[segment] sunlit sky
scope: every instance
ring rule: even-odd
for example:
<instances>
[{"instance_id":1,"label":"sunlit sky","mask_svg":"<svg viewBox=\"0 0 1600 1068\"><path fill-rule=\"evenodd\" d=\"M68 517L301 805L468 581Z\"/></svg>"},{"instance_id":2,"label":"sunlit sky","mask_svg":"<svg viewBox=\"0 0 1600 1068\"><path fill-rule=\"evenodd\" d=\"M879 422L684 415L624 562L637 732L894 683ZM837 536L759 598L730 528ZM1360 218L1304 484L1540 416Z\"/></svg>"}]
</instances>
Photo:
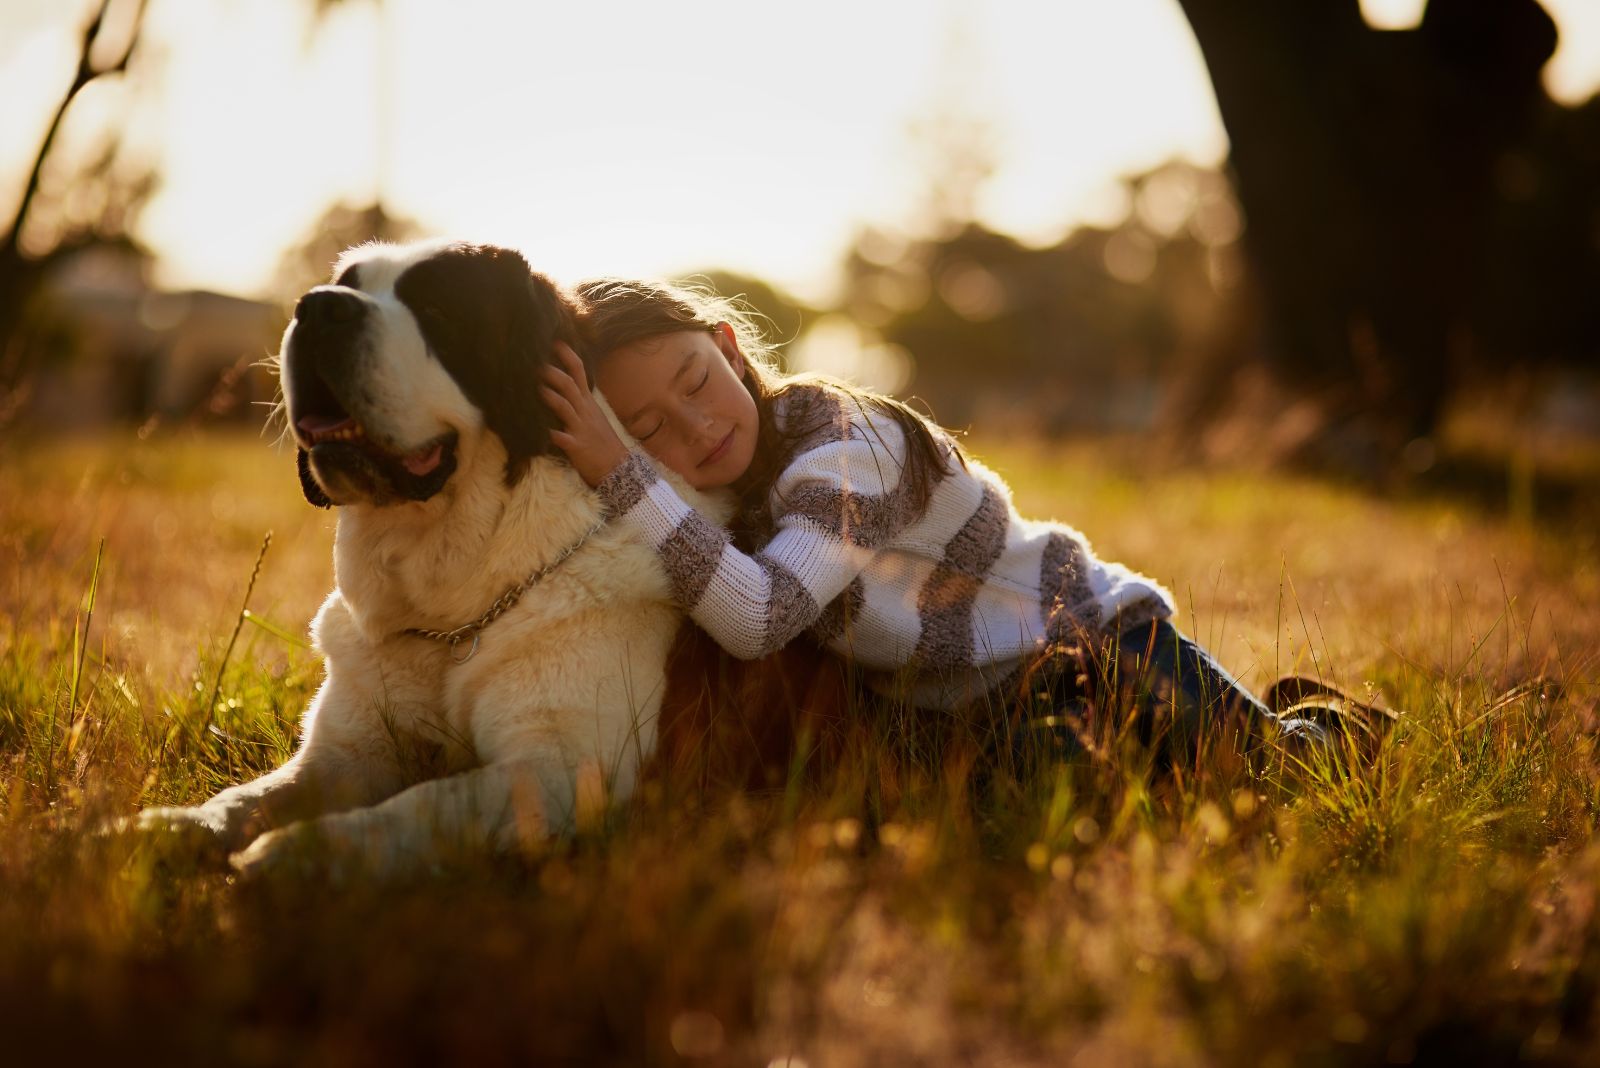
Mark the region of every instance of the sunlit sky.
<instances>
[{"instance_id":1,"label":"sunlit sky","mask_svg":"<svg viewBox=\"0 0 1600 1068\"><path fill-rule=\"evenodd\" d=\"M815 298L824 297L844 247L862 224L912 228L921 220L929 156L909 132L916 121L949 107L988 124L997 167L977 207L985 222L1033 241L1051 240L1082 221L1112 222L1122 211L1116 178L1179 155L1207 165L1222 160L1227 144L1198 50L1175 0L829 0L779 5L736 0L589 3L387 0L382 18L366 0L350 0L312 32L307 0L152 0L142 60L124 86L95 86L69 117L68 147L88 145L111 122L123 128L129 148L160 159L164 183L141 217L138 235L157 252L162 284L261 294L281 256L336 198L365 202L380 188L387 205L435 233L518 245L539 268L566 282L601 273L668 275L717 265L754 272ZM69 78L90 0L5 0L0 30L0 197L8 214L54 101ZM1563 29L1563 46L1545 72L1552 94L1572 103L1600 89L1600 2L1543 0ZM1422 0L1364 0L1370 21L1399 26L1415 21Z\"/></svg>"}]
</instances>

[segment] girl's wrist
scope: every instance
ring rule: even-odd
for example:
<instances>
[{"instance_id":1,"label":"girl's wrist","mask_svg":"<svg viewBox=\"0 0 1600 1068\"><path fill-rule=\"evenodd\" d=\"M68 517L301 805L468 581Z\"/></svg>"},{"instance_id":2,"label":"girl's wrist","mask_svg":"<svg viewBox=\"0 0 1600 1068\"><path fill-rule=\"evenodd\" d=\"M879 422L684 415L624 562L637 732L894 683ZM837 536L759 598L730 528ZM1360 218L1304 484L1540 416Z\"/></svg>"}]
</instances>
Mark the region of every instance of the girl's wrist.
<instances>
[{"instance_id":1,"label":"girl's wrist","mask_svg":"<svg viewBox=\"0 0 1600 1068\"><path fill-rule=\"evenodd\" d=\"M615 519L628 513L657 477L654 467L638 452L625 453L621 461L597 483L593 487L601 499L608 517Z\"/></svg>"},{"instance_id":2,"label":"girl's wrist","mask_svg":"<svg viewBox=\"0 0 1600 1068\"><path fill-rule=\"evenodd\" d=\"M625 464L630 456L628 450L618 442L616 450L610 450L590 460L586 465L586 469L579 472L591 488L599 488L603 482Z\"/></svg>"}]
</instances>

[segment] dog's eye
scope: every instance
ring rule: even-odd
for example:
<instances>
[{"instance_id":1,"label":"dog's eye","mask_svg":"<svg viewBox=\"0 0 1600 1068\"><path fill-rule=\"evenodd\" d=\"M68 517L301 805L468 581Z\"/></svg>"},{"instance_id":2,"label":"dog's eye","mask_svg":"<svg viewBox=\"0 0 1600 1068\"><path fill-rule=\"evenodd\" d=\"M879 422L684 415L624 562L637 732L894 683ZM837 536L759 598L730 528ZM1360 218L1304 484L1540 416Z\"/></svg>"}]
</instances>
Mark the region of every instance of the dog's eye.
<instances>
[{"instance_id":1,"label":"dog's eye","mask_svg":"<svg viewBox=\"0 0 1600 1068\"><path fill-rule=\"evenodd\" d=\"M441 309L437 307L424 305L417 308L414 313L419 326L430 342L434 346L451 343L458 337L458 329L454 320Z\"/></svg>"}]
</instances>

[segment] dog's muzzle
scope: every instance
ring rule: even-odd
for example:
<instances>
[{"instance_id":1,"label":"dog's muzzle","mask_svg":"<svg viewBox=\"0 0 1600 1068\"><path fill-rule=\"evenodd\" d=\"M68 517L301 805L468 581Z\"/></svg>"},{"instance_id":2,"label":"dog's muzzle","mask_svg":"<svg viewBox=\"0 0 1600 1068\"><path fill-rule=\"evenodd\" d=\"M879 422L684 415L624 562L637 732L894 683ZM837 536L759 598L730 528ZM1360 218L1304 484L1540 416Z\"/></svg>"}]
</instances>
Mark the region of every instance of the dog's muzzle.
<instances>
[{"instance_id":1,"label":"dog's muzzle","mask_svg":"<svg viewBox=\"0 0 1600 1068\"><path fill-rule=\"evenodd\" d=\"M375 305L364 294L340 286L320 286L306 293L297 304L295 319L285 343L286 398L293 436L307 455L309 472L333 504L369 503L377 505L426 500L441 490L455 469L457 435L452 431L412 448L384 438L379 427L370 427L362 416L370 410L366 377L372 373L373 358L366 328Z\"/></svg>"}]
</instances>

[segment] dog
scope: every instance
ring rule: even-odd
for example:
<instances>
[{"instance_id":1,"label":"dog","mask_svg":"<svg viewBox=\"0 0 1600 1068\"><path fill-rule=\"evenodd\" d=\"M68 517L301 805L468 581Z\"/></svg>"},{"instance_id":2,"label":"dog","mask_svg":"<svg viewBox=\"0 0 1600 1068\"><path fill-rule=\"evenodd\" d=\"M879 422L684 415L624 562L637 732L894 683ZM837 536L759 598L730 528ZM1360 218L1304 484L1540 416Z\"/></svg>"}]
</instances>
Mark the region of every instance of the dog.
<instances>
[{"instance_id":1,"label":"dog","mask_svg":"<svg viewBox=\"0 0 1600 1068\"><path fill-rule=\"evenodd\" d=\"M670 653L682 619L654 550L606 522L599 499L550 442L551 418L538 394L539 374L558 339L581 351L575 303L513 250L490 245L434 243L358 246L339 259L331 283L301 297L280 348L280 379L302 487L308 502L337 510L334 587L311 624L313 643L325 658L326 677L303 717L299 748L283 767L192 807L147 809L135 819L138 830L224 856L246 877L300 862L313 842L323 863L386 877L429 867L450 850L531 851L629 795L654 743ZM728 501L696 492L662 468L684 499L720 523L729 515ZM444 775L412 784L407 753L430 753ZM635 444L601 399L623 442Z\"/></svg>"}]
</instances>

